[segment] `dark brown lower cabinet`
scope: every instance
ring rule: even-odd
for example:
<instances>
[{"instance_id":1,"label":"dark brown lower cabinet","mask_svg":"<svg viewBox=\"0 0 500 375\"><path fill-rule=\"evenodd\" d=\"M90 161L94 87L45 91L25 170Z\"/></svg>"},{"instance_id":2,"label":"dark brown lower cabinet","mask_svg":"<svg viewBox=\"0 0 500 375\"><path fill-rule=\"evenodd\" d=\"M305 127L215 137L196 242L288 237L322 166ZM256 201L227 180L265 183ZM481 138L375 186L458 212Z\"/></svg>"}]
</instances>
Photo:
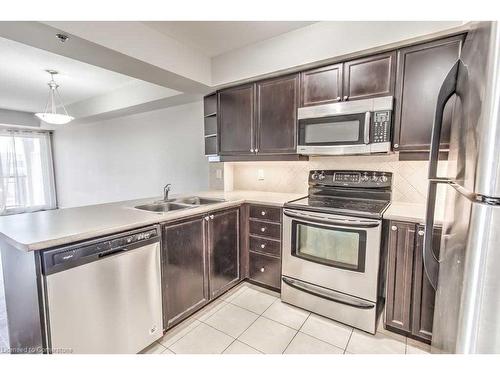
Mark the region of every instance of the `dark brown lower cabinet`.
<instances>
[{"instance_id":1,"label":"dark brown lower cabinet","mask_svg":"<svg viewBox=\"0 0 500 375\"><path fill-rule=\"evenodd\" d=\"M250 205L247 214L246 243L248 258L248 277L250 281L265 287L275 290L279 290L281 286L281 217L282 213L279 207L255 205Z\"/></svg>"},{"instance_id":2,"label":"dark brown lower cabinet","mask_svg":"<svg viewBox=\"0 0 500 375\"><path fill-rule=\"evenodd\" d=\"M163 254L162 258L163 266L163 289L164 321L166 329L180 321L205 304L209 300L208 289L208 283L206 267L206 253L205 239L206 225L203 216L170 224L164 226L162 235L163 247Z\"/></svg>"},{"instance_id":3,"label":"dark brown lower cabinet","mask_svg":"<svg viewBox=\"0 0 500 375\"><path fill-rule=\"evenodd\" d=\"M275 289L280 289L281 279L281 259L278 257L271 256L250 251L249 256L250 265L249 270L249 278L257 283L269 286Z\"/></svg>"},{"instance_id":4,"label":"dark brown lower cabinet","mask_svg":"<svg viewBox=\"0 0 500 375\"><path fill-rule=\"evenodd\" d=\"M239 269L239 208L225 210L162 225L162 269L164 324L166 330L181 321L202 307L211 300L227 290L238 282L240 278Z\"/></svg>"},{"instance_id":5,"label":"dark brown lower cabinet","mask_svg":"<svg viewBox=\"0 0 500 375\"><path fill-rule=\"evenodd\" d=\"M428 280L423 267L422 255L424 232L423 226L414 223L391 221L389 225L387 257L387 282L385 316L385 328L427 342L431 341L434 308L435 292ZM433 237L434 249L438 251L441 237L441 228L435 227Z\"/></svg>"},{"instance_id":6,"label":"dark brown lower cabinet","mask_svg":"<svg viewBox=\"0 0 500 375\"><path fill-rule=\"evenodd\" d=\"M239 209L233 209L226 211L219 212L209 216L208 227L209 239L208 243L209 261L209 281L210 297L214 298L223 293L227 290L239 280Z\"/></svg>"}]
</instances>

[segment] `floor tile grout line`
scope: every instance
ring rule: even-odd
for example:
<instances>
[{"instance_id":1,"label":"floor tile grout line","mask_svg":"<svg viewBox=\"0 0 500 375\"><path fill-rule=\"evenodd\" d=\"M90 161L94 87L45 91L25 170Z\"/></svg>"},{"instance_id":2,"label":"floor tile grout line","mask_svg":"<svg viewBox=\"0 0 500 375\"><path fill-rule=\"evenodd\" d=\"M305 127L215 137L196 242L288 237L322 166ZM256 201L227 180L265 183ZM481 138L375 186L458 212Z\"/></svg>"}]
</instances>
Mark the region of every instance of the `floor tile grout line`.
<instances>
[{"instance_id":1,"label":"floor tile grout line","mask_svg":"<svg viewBox=\"0 0 500 375\"><path fill-rule=\"evenodd\" d=\"M300 330L308 319L310 315L310 312L308 316L301 325L298 330L297 329L294 335L282 352L283 355L291 343L295 338Z\"/></svg>"},{"instance_id":2,"label":"floor tile grout line","mask_svg":"<svg viewBox=\"0 0 500 375\"><path fill-rule=\"evenodd\" d=\"M351 334L350 332L349 338L344 349L344 353L342 354L345 354L349 345L351 339L354 332L354 329L351 329Z\"/></svg>"},{"instance_id":3,"label":"floor tile grout line","mask_svg":"<svg viewBox=\"0 0 500 375\"><path fill-rule=\"evenodd\" d=\"M320 338L314 336L303 331L297 331L300 332L300 333L313 338L317 340L322 342L339 349L345 351L345 349L341 349L343 348L339 346L326 341ZM346 346L347 348L347 343ZM351 333L352 335L352 332Z\"/></svg>"},{"instance_id":4,"label":"floor tile grout line","mask_svg":"<svg viewBox=\"0 0 500 375\"><path fill-rule=\"evenodd\" d=\"M171 347L181 339L183 338L189 333L197 327L198 327L199 324L194 327L193 327L176 340L169 346L166 346L161 343L160 344L168 349L172 350L169 348ZM189 324L188 324L186 328L190 326L196 321L200 323L204 323L196 319L194 319L194 321ZM164 334L163 338L165 336ZM188 317L187 319L189 319ZM161 340L160 338L159 340Z\"/></svg>"}]
</instances>

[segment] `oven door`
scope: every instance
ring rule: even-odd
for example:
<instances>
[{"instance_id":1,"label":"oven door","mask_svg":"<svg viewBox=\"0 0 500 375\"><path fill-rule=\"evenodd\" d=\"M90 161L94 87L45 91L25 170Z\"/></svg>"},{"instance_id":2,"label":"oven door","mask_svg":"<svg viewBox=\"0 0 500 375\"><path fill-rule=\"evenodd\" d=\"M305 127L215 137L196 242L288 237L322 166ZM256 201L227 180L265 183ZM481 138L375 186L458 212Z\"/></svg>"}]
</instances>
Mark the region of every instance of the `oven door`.
<instances>
[{"instance_id":1,"label":"oven door","mask_svg":"<svg viewBox=\"0 0 500 375\"><path fill-rule=\"evenodd\" d=\"M380 255L381 221L377 220L351 217L338 215L285 209L283 215L283 275L371 301L377 302L377 290Z\"/></svg>"}]
</instances>

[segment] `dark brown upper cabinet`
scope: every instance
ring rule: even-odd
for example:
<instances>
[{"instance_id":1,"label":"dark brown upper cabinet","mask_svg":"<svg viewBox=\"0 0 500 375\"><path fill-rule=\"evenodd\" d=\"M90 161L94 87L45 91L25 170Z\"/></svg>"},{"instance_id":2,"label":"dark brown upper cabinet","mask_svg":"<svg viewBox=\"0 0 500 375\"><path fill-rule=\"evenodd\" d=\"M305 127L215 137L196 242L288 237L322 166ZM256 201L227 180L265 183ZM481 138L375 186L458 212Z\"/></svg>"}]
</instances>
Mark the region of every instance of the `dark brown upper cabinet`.
<instances>
[{"instance_id":1,"label":"dark brown upper cabinet","mask_svg":"<svg viewBox=\"0 0 500 375\"><path fill-rule=\"evenodd\" d=\"M258 82L256 85L257 95L257 120L256 143L255 153L260 154L284 154L296 152L297 116L297 111L299 95L299 75L291 75Z\"/></svg>"},{"instance_id":2,"label":"dark brown upper cabinet","mask_svg":"<svg viewBox=\"0 0 500 375\"><path fill-rule=\"evenodd\" d=\"M344 63L343 100L354 100L385 96L394 96L396 51L385 53L349 61Z\"/></svg>"},{"instance_id":3,"label":"dark brown upper cabinet","mask_svg":"<svg viewBox=\"0 0 500 375\"><path fill-rule=\"evenodd\" d=\"M396 52L393 51L385 53L379 54L345 62L307 71L301 73L301 105L306 106L351 100L355 100L394 95L396 64Z\"/></svg>"},{"instance_id":4,"label":"dark brown upper cabinet","mask_svg":"<svg viewBox=\"0 0 500 375\"><path fill-rule=\"evenodd\" d=\"M464 38L463 34L452 37L409 47L398 50L398 57L395 116L394 137L393 146L395 151L418 152L428 152L430 149L431 135L437 98L440 88L445 77L459 57ZM452 97L446 106L443 121L441 149L446 150L449 146L450 126L454 101Z\"/></svg>"},{"instance_id":5,"label":"dark brown upper cabinet","mask_svg":"<svg viewBox=\"0 0 500 375\"><path fill-rule=\"evenodd\" d=\"M210 293L210 298L214 298L223 293L236 283L239 279L239 209L232 209L230 210L215 213L208 216L208 241Z\"/></svg>"},{"instance_id":6,"label":"dark brown upper cabinet","mask_svg":"<svg viewBox=\"0 0 500 375\"><path fill-rule=\"evenodd\" d=\"M255 109L255 84L252 83L223 90L218 93L219 104L218 117L220 132L220 155L253 155L255 147L254 131Z\"/></svg>"},{"instance_id":7,"label":"dark brown upper cabinet","mask_svg":"<svg viewBox=\"0 0 500 375\"><path fill-rule=\"evenodd\" d=\"M309 106L341 101L342 99L342 87L343 65L341 63L307 71L301 73L301 106Z\"/></svg>"}]
</instances>

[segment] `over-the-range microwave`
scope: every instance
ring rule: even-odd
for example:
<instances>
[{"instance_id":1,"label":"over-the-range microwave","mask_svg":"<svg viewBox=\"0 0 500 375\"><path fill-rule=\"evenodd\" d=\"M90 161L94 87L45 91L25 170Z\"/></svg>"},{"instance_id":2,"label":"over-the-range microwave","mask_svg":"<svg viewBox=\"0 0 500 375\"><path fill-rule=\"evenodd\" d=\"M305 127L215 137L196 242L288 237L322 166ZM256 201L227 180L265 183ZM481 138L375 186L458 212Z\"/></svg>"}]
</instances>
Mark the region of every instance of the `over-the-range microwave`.
<instances>
[{"instance_id":1,"label":"over-the-range microwave","mask_svg":"<svg viewBox=\"0 0 500 375\"><path fill-rule=\"evenodd\" d=\"M299 130L297 150L298 154L313 155L338 155L384 153L391 151L391 126L393 103L393 96L381 97L361 100L304 107L298 109Z\"/></svg>"}]
</instances>

